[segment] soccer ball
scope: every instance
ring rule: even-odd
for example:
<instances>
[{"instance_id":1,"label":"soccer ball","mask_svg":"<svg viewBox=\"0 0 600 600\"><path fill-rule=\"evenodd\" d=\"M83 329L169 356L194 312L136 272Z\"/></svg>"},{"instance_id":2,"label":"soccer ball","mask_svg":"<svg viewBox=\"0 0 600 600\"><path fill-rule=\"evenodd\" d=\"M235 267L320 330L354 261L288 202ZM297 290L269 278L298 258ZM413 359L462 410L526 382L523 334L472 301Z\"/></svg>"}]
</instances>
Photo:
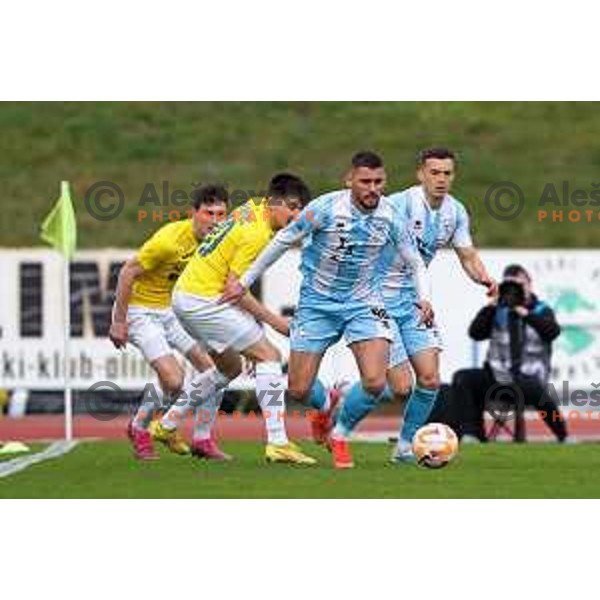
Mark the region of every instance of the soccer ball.
<instances>
[{"instance_id":1,"label":"soccer ball","mask_svg":"<svg viewBox=\"0 0 600 600\"><path fill-rule=\"evenodd\" d=\"M413 451L419 465L432 469L437 469L447 466L456 455L458 451L458 439L454 431L445 424L432 423L426 425L417 431L413 439Z\"/></svg>"}]
</instances>

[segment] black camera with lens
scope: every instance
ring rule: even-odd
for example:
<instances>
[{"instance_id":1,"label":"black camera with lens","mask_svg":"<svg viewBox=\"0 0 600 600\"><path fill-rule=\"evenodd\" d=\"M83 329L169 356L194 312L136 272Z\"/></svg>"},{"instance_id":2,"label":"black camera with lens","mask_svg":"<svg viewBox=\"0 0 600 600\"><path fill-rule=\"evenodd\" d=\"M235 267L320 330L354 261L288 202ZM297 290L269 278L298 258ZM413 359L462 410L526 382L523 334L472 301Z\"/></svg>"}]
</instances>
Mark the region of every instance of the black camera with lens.
<instances>
[{"instance_id":1,"label":"black camera with lens","mask_svg":"<svg viewBox=\"0 0 600 600\"><path fill-rule=\"evenodd\" d=\"M518 306L524 306L526 302L526 296L524 287L519 283L513 280L505 280L500 283L499 288L499 304L500 304L509 308L514 308Z\"/></svg>"}]
</instances>

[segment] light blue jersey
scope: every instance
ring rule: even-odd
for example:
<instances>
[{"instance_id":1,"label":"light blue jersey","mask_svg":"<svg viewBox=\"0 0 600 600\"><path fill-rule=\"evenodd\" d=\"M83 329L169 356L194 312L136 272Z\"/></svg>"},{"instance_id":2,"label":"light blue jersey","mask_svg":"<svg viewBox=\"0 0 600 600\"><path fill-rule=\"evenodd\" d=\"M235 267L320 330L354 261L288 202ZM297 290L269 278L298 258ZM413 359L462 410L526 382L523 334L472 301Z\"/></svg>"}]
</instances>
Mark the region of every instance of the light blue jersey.
<instances>
[{"instance_id":1,"label":"light blue jersey","mask_svg":"<svg viewBox=\"0 0 600 600\"><path fill-rule=\"evenodd\" d=\"M455 248L471 247L473 244L470 233L469 217L463 204L448 194L438 209L433 210L427 201L422 186L415 186L389 197L414 236L420 254L425 264L429 266L440 248L451 246ZM443 348L441 337L438 327L427 328L422 324L415 309L416 295L414 279L411 267L396 256L391 262L382 284L382 293L386 308L395 321L400 335L393 343L390 366L395 366L429 348Z\"/></svg>"},{"instance_id":2,"label":"light blue jersey","mask_svg":"<svg viewBox=\"0 0 600 600\"><path fill-rule=\"evenodd\" d=\"M360 211L353 203L350 190L342 190L323 195L309 204L295 221L278 233L256 262L241 279L243 285L248 286L287 249L302 241L301 269L302 279L298 308L291 329L291 346L293 350L308 352L322 352L344 336L348 344L376 338L394 339L393 328L386 313L381 292L381 287L387 264L398 255L403 263L408 262L420 281L419 290L429 288L423 281L427 272L404 218L388 198L382 197L377 208L367 213Z\"/></svg>"},{"instance_id":3,"label":"light blue jersey","mask_svg":"<svg viewBox=\"0 0 600 600\"><path fill-rule=\"evenodd\" d=\"M422 186L415 186L390 196L389 200L393 203L414 236L417 246L425 264L429 266L440 248L451 246L457 248L473 246L468 215L462 203L448 194L437 211L432 209L426 199ZM402 290L414 289L414 278L410 267L399 256L391 265L384 279L382 289L386 303L394 304L400 301L403 296Z\"/></svg>"},{"instance_id":4,"label":"light blue jersey","mask_svg":"<svg viewBox=\"0 0 600 600\"><path fill-rule=\"evenodd\" d=\"M349 189L323 195L309 204L298 219L278 235L278 239L291 241L304 237L301 259L302 284L300 294L305 301L336 303L342 302L353 303L381 298L382 268L389 252L402 257L402 262L406 261L407 254L416 255L416 246L407 229L404 221L394 205L385 197L381 198L378 208L366 214L354 206Z\"/></svg>"}]
</instances>

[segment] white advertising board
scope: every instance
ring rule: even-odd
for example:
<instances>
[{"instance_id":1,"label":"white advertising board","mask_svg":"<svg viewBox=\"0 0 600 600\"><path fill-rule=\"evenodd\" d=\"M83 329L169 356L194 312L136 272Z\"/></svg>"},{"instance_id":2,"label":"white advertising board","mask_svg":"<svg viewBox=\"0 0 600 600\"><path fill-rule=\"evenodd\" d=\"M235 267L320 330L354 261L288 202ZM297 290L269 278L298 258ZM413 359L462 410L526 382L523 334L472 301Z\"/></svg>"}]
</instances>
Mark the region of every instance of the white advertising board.
<instances>
[{"instance_id":1,"label":"white advertising board","mask_svg":"<svg viewBox=\"0 0 600 600\"><path fill-rule=\"evenodd\" d=\"M62 291L61 258L54 252L44 249L1 249L0 254L0 272L2 276L0 299L0 388L60 389L62 382ZM535 291L556 310L563 333L555 345L553 382L568 380L573 386L589 386L600 378L600 251L522 250L486 250L481 254L492 274L499 279L506 264L517 262L524 265L532 274ZM146 382L154 381L150 370L136 350L130 346L125 352L116 351L106 337L109 323L112 298L119 266L131 250L108 250L79 251L71 268L72 342L71 377L75 388L86 389L97 381L111 380L124 389L143 389ZM473 316L486 301L484 290L468 280L453 253L441 252L432 265L435 307L446 348L442 361L443 379L448 381L455 370L471 366L483 358L486 346L476 347L469 339L466 332ZM294 251L284 256L262 279L262 296L267 305L277 310L294 309L300 282L298 269L299 253ZM324 361L321 376L328 384L339 379L357 377L351 353L340 343L329 352ZM286 339L272 332L268 333L287 356L288 350Z\"/></svg>"}]
</instances>

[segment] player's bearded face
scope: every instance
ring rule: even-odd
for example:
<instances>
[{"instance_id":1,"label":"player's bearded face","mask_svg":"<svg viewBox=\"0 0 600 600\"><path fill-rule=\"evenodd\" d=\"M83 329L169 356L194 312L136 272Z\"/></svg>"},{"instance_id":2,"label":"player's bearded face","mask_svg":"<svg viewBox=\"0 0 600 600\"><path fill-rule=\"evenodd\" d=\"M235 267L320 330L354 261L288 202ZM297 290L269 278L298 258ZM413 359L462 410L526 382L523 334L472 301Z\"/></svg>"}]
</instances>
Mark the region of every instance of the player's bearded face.
<instances>
[{"instance_id":1,"label":"player's bearded face","mask_svg":"<svg viewBox=\"0 0 600 600\"><path fill-rule=\"evenodd\" d=\"M386 176L384 168L371 169L367 167L361 167L353 169L349 176L347 183L351 189L353 200L365 209L370 210L376 209L384 192L386 181Z\"/></svg>"},{"instance_id":2,"label":"player's bearded face","mask_svg":"<svg viewBox=\"0 0 600 600\"><path fill-rule=\"evenodd\" d=\"M428 159L425 164L418 170L418 179L424 187L428 197L442 200L450 191L455 175L454 161L451 159Z\"/></svg>"},{"instance_id":3,"label":"player's bearded face","mask_svg":"<svg viewBox=\"0 0 600 600\"><path fill-rule=\"evenodd\" d=\"M223 202L210 205L201 205L195 213L193 217L195 234L200 239L206 236L218 225L224 221L227 217L226 205Z\"/></svg>"}]
</instances>

